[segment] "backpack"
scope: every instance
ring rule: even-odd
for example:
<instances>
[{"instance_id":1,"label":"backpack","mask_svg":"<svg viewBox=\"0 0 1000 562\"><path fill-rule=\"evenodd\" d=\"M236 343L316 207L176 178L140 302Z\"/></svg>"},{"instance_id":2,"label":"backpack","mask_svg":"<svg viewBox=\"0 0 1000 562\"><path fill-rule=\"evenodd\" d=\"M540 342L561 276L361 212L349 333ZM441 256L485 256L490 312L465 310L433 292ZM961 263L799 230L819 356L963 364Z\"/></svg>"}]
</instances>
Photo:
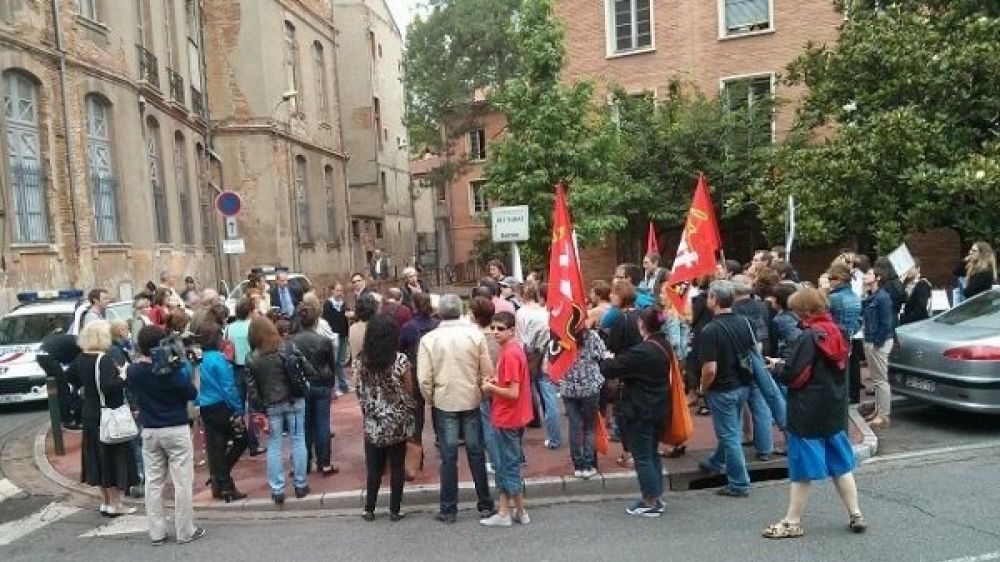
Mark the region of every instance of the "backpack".
<instances>
[{"instance_id":1,"label":"backpack","mask_svg":"<svg viewBox=\"0 0 1000 562\"><path fill-rule=\"evenodd\" d=\"M182 339L179 334L174 334L161 339L158 345L152 349L150 353L152 361L154 375L165 376L169 375L181 366L186 357L186 350Z\"/></svg>"},{"instance_id":2,"label":"backpack","mask_svg":"<svg viewBox=\"0 0 1000 562\"><path fill-rule=\"evenodd\" d=\"M315 368L293 343L287 342L284 350L278 353L281 358L289 379L289 386L292 396L296 398L305 398L309 390L309 380L314 379L317 375Z\"/></svg>"}]
</instances>

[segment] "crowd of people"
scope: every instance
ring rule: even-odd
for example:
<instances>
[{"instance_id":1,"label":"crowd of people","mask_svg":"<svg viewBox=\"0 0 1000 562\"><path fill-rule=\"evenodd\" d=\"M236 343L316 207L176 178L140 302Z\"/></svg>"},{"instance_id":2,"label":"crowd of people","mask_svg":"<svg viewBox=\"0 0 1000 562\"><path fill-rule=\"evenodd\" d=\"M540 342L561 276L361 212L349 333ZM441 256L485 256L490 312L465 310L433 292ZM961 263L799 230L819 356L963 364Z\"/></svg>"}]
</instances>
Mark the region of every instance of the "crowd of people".
<instances>
[{"instance_id":1,"label":"crowd of people","mask_svg":"<svg viewBox=\"0 0 1000 562\"><path fill-rule=\"evenodd\" d=\"M174 536L179 544L205 536L194 520L192 498L195 443L205 447L212 497L228 502L244 498L231 472L244 454L266 454L267 481L274 504L285 503L287 458L295 497L310 495L309 477L340 472L331 447L331 401L354 391L362 416L367 478L363 518L372 521L384 472L389 471L389 519L403 519L402 493L412 455L422 456L428 406L440 460L440 522L455 523L458 512L458 450L464 445L483 526L530 524L523 496L524 432L537 427L548 450L562 449L561 415L568 417L568 462L574 478L589 479L598 474L598 437L606 429L622 449L614 462L635 471L641 496L625 509L630 516L659 517L664 511L662 458L687 455L685 443L662 448L661 435L671 416L671 384L682 384L692 412L710 417L718 443L713 455L699 461L702 471L726 477L719 495L745 499L751 487L743 446L750 443L759 460L787 454L791 486L788 513L762 533L769 538L799 537L811 482L831 478L848 512L850 530L865 530L853 476L854 460L845 410L870 391L875 401L860 410L874 429L887 428L892 413L886 363L896 325L927 317L930 287L917 266L897 277L887 259L843 252L815 284L801 280L780 249L757 251L748 265L725 260L714 274L692 282L687 310L676 311L658 254L647 254L641 264L619 264L611 281L592 281L586 318L575 337L581 343L574 363L560 381L551 379L546 355L550 340L547 285L535 271L523 282L506 274L498 260L468 297L441 294L436 304L417 271L408 267L401 285L377 294L362 273L351 274L349 290L334 282L321 300L315 288L301 294L280 271L271 286L255 275L233 311L226 310L217 292L188 283L180 295L164 279L134 300L136 322L106 322L107 290L93 289L72 333L49 336L38 359L46 369L60 368L60 400L68 429L83 429L81 481L102 489L101 514L113 517L135 511L121 503L121 493L143 486L152 543L163 544L169 535L161 499L168 474L175 493ZM965 261L963 290L968 298L996 282L992 249L978 241ZM101 408L132 407L141 431L131 442L108 444L99 435ZM669 377L674 362L682 365L680 381ZM867 362L869 379L861 381L861 357ZM784 433L784 450L776 448L775 432ZM496 500L488 482L493 474Z\"/></svg>"}]
</instances>

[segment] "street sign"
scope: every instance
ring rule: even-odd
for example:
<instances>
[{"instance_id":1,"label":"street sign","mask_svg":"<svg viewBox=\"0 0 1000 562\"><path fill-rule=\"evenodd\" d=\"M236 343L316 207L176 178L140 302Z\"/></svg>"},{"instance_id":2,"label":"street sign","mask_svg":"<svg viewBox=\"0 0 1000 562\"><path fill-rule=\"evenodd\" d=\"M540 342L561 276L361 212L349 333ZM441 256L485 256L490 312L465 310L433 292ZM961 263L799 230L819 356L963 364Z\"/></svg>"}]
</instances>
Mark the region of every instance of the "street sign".
<instances>
[{"instance_id":1,"label":"street sign","mask_svg":"<svg viewBox=\"0 0 1000 562\"><path fill-rule=\"evenodd\" d=\"M245 244L244 239L238 239L228 239L222 241L223 254L241 254L245 253Z\"/></svg>"},{"instance_id":2,"label":"street sign","mask_svg":"<svg viewBox=\"0 0 1000 562\"><path fill-rule=\"evenodd\" d=\"M491 210L492 232L492 241L497 243L504 242L521 242L529 240L529 206L498 207Z\"/></svg>"},{"instance_id":3,"label":"street sign","mask_svg":"<svg viewBox=\"0 0 1000 562\"><path fill-rule=\"evenodd\" d=\"M218 211L223 215L229 217L237 215L241 211L242 202L239 194L233 191L223 191L216 196L215 205Z\"/></svg>"},{"instance_id":4,"label":"street sign","mask_svg":"<svg viewBox=\"0 0 1000 562\"><path fill-rule=\"evenodd\" d=\"M225 231L227 239L234 239L239 237L237 220L235 216L225 216Z\"/></svg>"}]
</instances>

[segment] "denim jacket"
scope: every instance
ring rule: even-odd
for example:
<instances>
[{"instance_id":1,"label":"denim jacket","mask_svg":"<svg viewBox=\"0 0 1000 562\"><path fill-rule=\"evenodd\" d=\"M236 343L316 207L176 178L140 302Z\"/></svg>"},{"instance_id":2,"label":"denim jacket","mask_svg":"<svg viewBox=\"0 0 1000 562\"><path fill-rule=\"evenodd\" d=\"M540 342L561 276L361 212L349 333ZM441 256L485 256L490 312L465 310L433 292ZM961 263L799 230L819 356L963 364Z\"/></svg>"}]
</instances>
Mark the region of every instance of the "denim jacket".
<instances>
[{"instance_id":1,"label":"denim jacket","mask_svg":"<svg viewBox=\"0 0 1000 562\"><path fill-rule=\"evenodd\" d=\"M865 297L863 304L864 332L864 341L880 346L893 336L895 321L893 317L893 306L891 297L885 289L880 287L877 291Z\"/></svg>"},{"instance_id":2,"label":"denim jacket","mask_svg":"<svg viewBox=\"0 0 1000 562\"><path fill-rule=\"evenodd\" d=\"M860 298L854 293L850 284L843 284L830 292L829 298L831 314L835 322L848 340L857 333L861 325L862 308Z\"/></svg>"}]
</instances>

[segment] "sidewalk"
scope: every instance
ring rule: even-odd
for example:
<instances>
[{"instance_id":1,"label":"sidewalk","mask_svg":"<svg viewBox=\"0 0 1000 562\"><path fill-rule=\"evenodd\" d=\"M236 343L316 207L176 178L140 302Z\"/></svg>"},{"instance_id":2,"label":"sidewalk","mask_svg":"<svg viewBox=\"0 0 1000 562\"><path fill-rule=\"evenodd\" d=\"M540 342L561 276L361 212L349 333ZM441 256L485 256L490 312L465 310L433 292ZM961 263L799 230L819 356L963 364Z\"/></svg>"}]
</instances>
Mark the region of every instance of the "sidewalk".
<instances>
[{"instance_id":1,"label":"sidewalk","mask_svg":"<svg viewBox=\"0 0 1000 562\"><path fill-rule=\"evenodd\" d=\"M621 452L620 443L612 443L609 454L599 458L601 474L587 482L573 478L566 433L566 417L562 415L562 446L554 451L544 448L545 433L543 429L527 429L523 445L528 462L524 472L527 493L534 498L632 494L638 490L633 471L616 466L615 460ZM334 463L340 466L340 473L325 478L316 473L310 474L311 495L302 500L294 500L289 477L286 509L345 508L361 508L365 483L365 468L362 442L361 413L352 393L333 401L331 426L336 435L332 442ZM207 464L196 466L195 501L198 508L246 509L265 510L274 509L266 479L266 454L252 457L245 454L236 466L233 475L240 490L249 495L248 499L230 504L212 499L210 489L204 484L208 478ZM695 432L687 447L687 455L678 459L663 459L669 489L677 491L721 485L719 477L707 477L698 471L697 461L707 456L716 447L710 417L694 416ZM81 433L64 431L65 456L55 456L50 435L45 434L44 453L40 435L36 453L36 462L49 477L75 489L96 495L97 489L79 485ZM437 501L439 459L428 411L424 438L426 459L424 469L413 482L406 483L404 503L411 506L433 504ZM751 446L745 451L753 480L784 478L785 457L776 456L769 462L759 462ZM852 415L850 434L859 462L874 454L874 437L858 416ZM459 450L460 500L465 501L474 497L464 452ZM199 435L195 444L197 462L205 458L203 440ZM383 481L382 493L388 493L387 479ZM776 432L776 441L780 442L781 434ZM288 456L287 438L284 456Z\"/></svg>"}]
</instances>

